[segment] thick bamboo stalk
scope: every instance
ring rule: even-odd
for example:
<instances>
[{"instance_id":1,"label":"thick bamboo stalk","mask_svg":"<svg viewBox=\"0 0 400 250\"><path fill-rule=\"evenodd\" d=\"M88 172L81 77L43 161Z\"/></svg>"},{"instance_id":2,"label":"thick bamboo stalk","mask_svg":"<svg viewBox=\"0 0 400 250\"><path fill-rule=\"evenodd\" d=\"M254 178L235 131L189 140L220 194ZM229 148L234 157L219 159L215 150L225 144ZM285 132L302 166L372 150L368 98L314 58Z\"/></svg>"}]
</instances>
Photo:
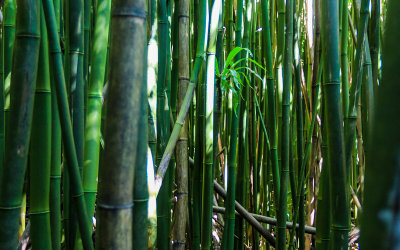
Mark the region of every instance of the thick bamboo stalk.
<instances>
[{"instance_id":1,"label":"thick bamboo stalk","mask_svg":"<svg viewBox=\"0 0 400 250\"><path fill-rule=\"evenodd\" d=\"M32 242L32 247L36 249L52 249L50 225L50 209L49 205L50 189L51 148L51 99L48 50L47 34L43 11L41 11L41 36L38 72L37 74L33 115L32 126L30 149L30 175L30 216L31 226L30 235Z\"/></svg>"},{"instance_id":2,"label":"thick bamboo stalk","mask_svg":"<svg viewBox=\"0 0 400 250\"><path fill-rule=\"evenodd\" d=\"M326 119L323 113L322 118L323 119L322 126L322 134L323 132L321 149L322 151L323 163L321 172L318 197L317 209L316 222L316 248L318 249L325 250L329 249L330 233L330 224L331 220L330 215L330 200L329 174L327 141L326 125L325 122Z\"/></svg>"},{"instance_id":3,"label":"thick bamboo stalk","mask_svg":"<svg viewBox=\"0 0 400 250\"><path fill-rule=\"evenodd\" d=\"M188 118L185 118L183 127L180 132L179 138L176 147L176 175L177 193L176 191L177 203L174 211L175 217L173 249L185 249L186 241L186 226L188 199L188 163L189 165L188 158ZM179 61L178 62L179 77L178 88L178 111L179 111L187 89L189 78L189 52L190 54L189 45L189 6L190 4L188 0L181 0L179 3L179 15L178 19L179 25L179 32L178 45L179 49L178 54Z\"/></svg>"},{"instance_id":4,"label":"thick bamboo stalk","mask_svg":"<svg viewBox=\"0 0 400 250\"><path fill-rule=\"evenodd\" d=\"M7 135L7 145L0 183L0 219L7 227L0 228L0 249L15 249L17 246L17 240L19 225L19 216L21 208L22 196L25 174L27 163L33 110L34 96L38 63L40 42L40 4L39 0L20 0L18 3L18 10L16 16L16 34L14 48L14 62L12 70L10 95L11 95L10 105L11 113L9 123L9 128L12 128Z\"/></svg>"},{"instance_id":5,"label":"thick bamboo stalk","mask_svg":"<svg viewBox=\"0 0 400 250\"><path fill-rule=\"evenodd\" d=\"M329 178L331 209L331 247L334 249L348 249L349 216L348 195L348 180L346 172L344 149L344 141L342 121L342 115L340 95L340 76L339 53L339 37L338 14L338 0L322 1L321 8L321 19L324 65L324 71L323 88L325 100L325 106L327 130Z\"/></svg>"},{"instance_id":6,"label":"thick bamboo stalk","mask_svg":"<svg viewBox=\"0 0 400 250\"><path fill-rule=\"evenodd\" d=\"M148 223L149 211L148 213L149 197L149 189L148 182L147 163L151 159L147 159L148 143L147 137L148 135L147 131L148 127L148 109L147 86L147 72L145 69L143 76L143 84L141 85L140 108L140 115L138 127L138 131L140 131L139 140L135 165L134 190L134 203L133 212L132 231L134 246L134 248L141 249L148 249L149 238ZM147 62L147 45L145 49L143 62Z\"/></svg>"},{"instance_id":7,"label":"thick bamboo stalk","mask_svg":"<svg viewBox=\"0 0 400 250\"><path fill-rule=\"evenodd\" d=\"M95 23L93 41L93 48L90 60L91 70L89 81L88 98L88 110L86 116L85 141L83 175L83 185L88 216L88 222L91 228L92 226L92 218L94 213L97 188L97 182L100 154L101 119L102 103L103 94L102 95L106 69L107 47L109 35L109 22L110 16L111 0L103 0L101 1L97 1L95 16Z\"/></svg>"},{"instance_id":8,"label":"thick bamboo stalk","mask_svg":"<svg viewBox=\"0 0 400 250\"><path fill-rule=\"evenodd\" d=\"M400 50L398 50L398 43L400 36L400 29L399 24L396 20L400 9L400 1L389 1L387 8L387 15L385 31L385 39L383 45L383 70L382 83L377 94L376 109L370 135L372 136L369 145L369 152L365 176L365 190L362 219L360 245L364 249L392 249L398 247L398 236L393 229L397 223L395 215L398 209L396 208L399 186L398 180L399 172L398 150L400 139L400 135L397 131L400 124L400 120L398 116L400 105L392 105L397 102L400 94L400 89L398 85L398 81L399 73L398 66L400 62ZM381 171L384 164L385 170ZM375 230L378 226L381 230Z\"/></svg>"},{"instance_id":9,"label":"thick bamboo stalk","mask_svg":"<svg viewBox=\"0 0 400 250\"><path fill-rule=\"evenodd\" d=\"M212 249L212 219L213 193L214 168L216 152L214 152L213 144L218 142L213 140L214 136L213 130L214 120L213 113L214 109L214 101L215 69L215 57L217 38L220 9L222 6L222 0L214 0L211 9L211 13L209 21L210 25L209 29L206 64L207 66L207 75L205 92L206 98L206 110L205 137L205 162L203 170L203 186L202 195L203 199L202 220L202 228L201 249Z\"/></svg>"},{"instance_id":10,"label":"thick bamboo stalk","mask_svg":"<svg viewBox=\"0 0 400 250\"><path fill-rule=\"evenodd\" d=\"M99 189L97 207L98 226L96 232L96 248L101 249L129 249L133 248L132 234L134 175L135 169L134 164L144 151L138 151L140 131L138 129L139 120L141 109L143 74L145 74L146 30L146 22L145 1L128 1L114 0L111 13L110 60L110 83L107 104L107 113L105 140L104 163L99 170ZM131 45L134 40L134 46Z\"/></svg>"}]
</instances>

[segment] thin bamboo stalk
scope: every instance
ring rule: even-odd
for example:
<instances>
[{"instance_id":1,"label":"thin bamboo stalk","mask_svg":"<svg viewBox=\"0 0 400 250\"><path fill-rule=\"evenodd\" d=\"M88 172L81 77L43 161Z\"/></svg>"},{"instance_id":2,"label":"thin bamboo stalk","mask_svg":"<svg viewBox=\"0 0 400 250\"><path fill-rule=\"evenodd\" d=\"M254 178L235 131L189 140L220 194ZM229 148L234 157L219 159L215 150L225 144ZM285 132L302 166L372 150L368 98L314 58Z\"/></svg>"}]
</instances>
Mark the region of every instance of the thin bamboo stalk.
<instances>
[{"instance_id":1,"label":"thin bamboo stalk","mask_svg":"<svg viewBox=\"0 0 400 250\"><path fill-rule=\"evenodd\" d=\"M273 85L274 81L273 63L272 56L272 48L270 32L270 22L268 16L268 2L265 0L262 1L263 23L263 27L265 28L265 32L263 36L263 41L264 53L263 57L266 64L266 78L268 107L268 127L270 136L271 146L269 154L271 158L271 166L273 175L274 193L275 206L277 206L279 199L280 188L279 167L277 145L277 124L276 119L275 90Z\"/></svg>"},{"instance_id":2,"label":"thin bamboo stalk","mask_svg":"<svg viewBox=\"0 0 400 250\"><path fill-rule=\"evenodd\" d=\"M290 143L289 136L290 124L289 126L290 110L290 94L292 82L293 37L293 4L292 0L288 0L286 6L286 25L285 40L284 67L283 71L284 75L283 84L282 109L282 147L281 156L282 160L281 173L280 177L281 181L280 196L277 214L278 225L277 244L277 249L286 249L286 221L287 217L286 213L287 209L288 177L289 167L289 149Z\"/></svg>"},{"instance_id":3,"label":"thin bamboo stalk","mask_svg":"<svg viewBox=\"0 0 400 250\"><path fill-rule=\"evenodd\" d=\"M360 10L360 20L357 36L356 54L352 73L352 77L353 83L350 89L349 109L347 112L347 116L344 121L345 123L345 154L347 174L349 176L350 171L351 159L351 154L353 150L354 141L355 141L357 113L357 105L359 101L363 72L363 68L362 64L366 57L365 53L369 53L369 49L365 51L366 45L368 42L367 31L369 11L369 6L370 0L362 0Z\"/></svg>"},{"instance_id":4,"label":"thin bamboo stalk","mask_svg":"<svg viewBox=\"0 0 400 250\"><path fill-rule=\"evenodd\" d=\"M248 213L252 216L259 222L261 223L265 223L271 225L277 225L277 221L275 218L259 215L260 214ZM305 232L308 234L316 235L316 228L314 227L305 226ZM214 206L212 210L216 213L225 213L226 209L227 208ZM287 222L286 225L287 229L292 229L293 227L293 223L291 222ZM239 212L235 211L235 214L239 216L240 216ZM298 225L297 223L296 228L299 228L299 224Z\"/></svg>"},{"instance_id":5,"label":"thin bamboo stalk","mask_svg":"<svg viewBox=\"0 0 400 250\"><path fill-rule=\"evenodd\" d=\"M57 102L55 90L55 83L54 72L50 70L51 89L54 91L51 91L51 116L52 120L51 129L51 162L50 185L50 215L51 235L52 249L61 249L61 153L62 155L61 146L61 127ZM60 33L60 0L53 0L57 23L56 25L59 33ZM44 17L41 22L45 22Z\"/></svg>"}]
</instances>

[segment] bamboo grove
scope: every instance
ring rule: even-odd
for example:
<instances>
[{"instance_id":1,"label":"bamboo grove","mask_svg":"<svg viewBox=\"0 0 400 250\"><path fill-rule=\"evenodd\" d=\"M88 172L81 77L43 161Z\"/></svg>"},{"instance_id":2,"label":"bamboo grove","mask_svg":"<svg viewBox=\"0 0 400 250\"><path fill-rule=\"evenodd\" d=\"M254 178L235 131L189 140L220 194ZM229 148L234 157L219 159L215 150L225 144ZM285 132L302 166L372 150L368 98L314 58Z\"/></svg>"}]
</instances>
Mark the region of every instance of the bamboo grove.
<instances>
[{"instance_id":1,"label":"bamboo grove","mask_svg":"<svg viewBox=\"0 0 400 250\"><path fill-rule=\"evenodd\" d=\"M400 1L396 0L2 0L1 4L0 77L0 249L227 249L400 249L398 229L400 193L400 104L400 46Z\"/></svg>"}]
</instances>

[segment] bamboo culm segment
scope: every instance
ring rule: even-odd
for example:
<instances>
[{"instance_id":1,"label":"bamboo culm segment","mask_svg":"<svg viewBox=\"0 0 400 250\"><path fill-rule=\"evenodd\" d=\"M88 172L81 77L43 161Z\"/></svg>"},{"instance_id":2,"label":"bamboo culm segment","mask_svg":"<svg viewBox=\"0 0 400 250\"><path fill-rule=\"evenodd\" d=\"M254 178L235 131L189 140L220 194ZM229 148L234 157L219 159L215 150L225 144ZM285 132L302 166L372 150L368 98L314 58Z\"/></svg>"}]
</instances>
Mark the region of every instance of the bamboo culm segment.
<instances>
[{"instance_id":1,"label":"bamboo culm segment","mask_svg":"<svg viewBox=\"0 0 400 250\"><path fill-rule=\"evenodd\" d=\"M145 70L146 34L146 22L145 1L123 1L118 0L113 1L111 13L110 62L113 66L110 70L110 83L107 104L107 115L105 137L104 163L99 170L99 185L97 209L98 226L96 232L96 248L101 249L132 249L134 243L131 239L132 231L134 188L134 164L143 151L138 151L139 142L138 117L140 118L143 77ZM133 40L136 46L130 46Z\"/></svg>"},{"instance_id":2,"label":"bamboo culm segment","mask_svg":"<svg viewBox=\"0 0 400 250\"><path fill-rule=\"evenodd\" d=\"M43 10L41 10L41 32L39 62L37 77L31 134L30 153L30 183L30 213L31 229L30 234L32 241L32 247L36 249L52 249L51 235L50 231L50 209L49 205L50 189L51 153L51 127L52 121L51 114L51 93L49 67L49 60L46 27Z\"/></svg>"},{"instance_id":3,"label":"bamboo culm segment","mask_svg":"<svg viewBox=\"0 0 400 250\"><path fill-rule=\"evenodd\" d=\"M340 80L339 47L338 2L337 0L322 1L321 8L322 26L322 37L324 64L323 90L325 101L324 101L326 116L326 121L328 153L329 179L330 193L331 241L330 241L332 249L348 249L348 243L349 218L348 201L348 180L346 172L344 149L344 139L342 121L342 112L340 96Z\"/></svg>"},{"instance_id":4,"label":"bamboo culm segment","mask_svg":"<svg viewBox=\"0 0 400 250\"><path fill-rule=\"evenodd\" d=\"M287 11L286 19L285 48L283 69L284 77L283 81L282 112L282 146L281 155L282 162L280 179L281 177L281 183L278 208L277 215L278 223L277 246L277 250L282 250L286 249L286 222L287 214L286 216L287 206L288 179L289 165L289 149L290 145L289 134L290 127L289 123L290 115L290 94L292 82L293 36L293 0L289 0L286 4L286 13Z\"/></svg>"},{"instance_id":5,"label":"bamboo culm segment","mask_svg":"<svg viewBox=\"0 0 400 250\"><path fill-rule=\"evenodd\" d=\"M86 119L84 156L83 177L83 186L85 194L86 205L88 212L89 219L88 223L92 228L92 218L94 214L95 204L97 189L97 182L100 154L101 117L102 103L102 93L106 69L107 47L109 35L109 20L110 16L111 0L103 0L97 2L93 42L93 50L90 58L92 67L89 80L88 99L88 109Z\"/></svg>"},{"instance_id":6,"label":"bamboo culm segment","mask_svg":"<svg viewBox=\"0 0 400 250\"><path fill-rule=\"evenodd\" d=\"M398 43L400 36L400 29L399 24L396 20L400 9L400 2L396 1L389 1L387 8L387 16L385 30L386 35L383 44L383 69L382 82L376 97L376 109L371 130L375 133L370 133L371 139L368 148L367 163L365 177L365 191L362 217L360 245L363 249L391 249L399 247L398 242L398 237L392 229L398 221L393 218L394 213L393 209L396 207L399 188L399 170L398 151L400 139L398 129L400 122L398 115L399 111L399 105L392 105L398 101L400 93L398 82L399 73L398 66L400 62L400 50L398 50ZM386 166L382 173L382 163ZM378 226L381 230L377 231Z\"/></svg>"},{"instance_id":7,"label":"bamboo culm segment","mask_svg":"<svg viewBox=\"0 0 400 250\"><path fill-rule=\"evenodd\" d=\"M0 249L16 249L19 224L19 216L21 208L22 196L26 167L27 165L33 109L35 88L38 64L40 43L40 0L21 0L16 3L19 7L16 16L16 30L13 60L13 64L11 72L10 107L11 113L8 128L13 128L7 135L7 145L0 183L0 219L7 227L0 228Z\"/></svg>"},{"instance_id":8,"label":"bamboo culm segment","mask_svg":"<svg viewBox=\"0 0 400 250\"><path fill-rule=\"evenodd\" d=\"M188 158L188 132L189 128L188 124L189 120L186 118L176 146L176 178L177 190L176 194L177 198L175 223L174 228L174 243L173 245L174 249L184 249L186 242L186 233L188 194L189 190L188 185L188 167L189 163ZM189 36L189 26L190 22L189 17L189 8L190 4L188 0L179 1L178 8L179 6L178 26L179 37L178 44L178 90L177 92L178 110L180 110L181 103L184 99L188 84L189 76L189 43L190 45Z\"/></svg>"}]
</instances>

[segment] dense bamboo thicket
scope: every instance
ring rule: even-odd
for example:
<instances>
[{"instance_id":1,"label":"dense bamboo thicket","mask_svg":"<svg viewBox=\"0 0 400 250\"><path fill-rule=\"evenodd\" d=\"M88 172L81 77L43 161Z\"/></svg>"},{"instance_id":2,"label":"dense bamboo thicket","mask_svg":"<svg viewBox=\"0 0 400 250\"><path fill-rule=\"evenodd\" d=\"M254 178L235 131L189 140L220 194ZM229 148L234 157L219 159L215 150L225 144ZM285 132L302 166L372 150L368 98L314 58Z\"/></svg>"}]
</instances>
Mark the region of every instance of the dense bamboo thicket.
<instances>
[{"instance_id":1,"label":"dense bamboo thicket","mask_svg":"<svg viewBox=\"0 0 400 250\"><path fill-rule=\"evenodd\" d=\"M400 2L396 0L7 0L1 1L0 58L0 249L66 250L75 249L291 249L399 249L398 217L400 200L400 135L399 131L400 66Z\"/></svg>"}]
</instances>

